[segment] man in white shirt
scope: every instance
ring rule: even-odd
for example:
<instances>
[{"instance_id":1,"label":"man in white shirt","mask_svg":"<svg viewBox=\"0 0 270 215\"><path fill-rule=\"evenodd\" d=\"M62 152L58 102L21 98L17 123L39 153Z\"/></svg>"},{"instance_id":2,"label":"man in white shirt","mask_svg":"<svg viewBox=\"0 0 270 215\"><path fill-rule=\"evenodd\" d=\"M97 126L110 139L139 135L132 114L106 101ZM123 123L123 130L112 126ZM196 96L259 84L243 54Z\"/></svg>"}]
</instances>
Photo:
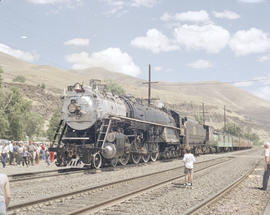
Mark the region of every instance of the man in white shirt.
<instances>
[{"instance_id":1,"label":"man in white shirt","mask_svg":"<svg viewBox=\"0 0 270 215\"><path fill-rule=\"evenodd\" d=\"M184 157L183 159L185 166L184 172L185 174L185 187L188 188L188 186L191 190L192 188L193 171L193 163L195 162L195 158L193 154L191 153L190 152L190 148L186 148L185 151Z\"/></svg>"},{"instance_id":2,"label":"man in white shirt","mask_svg":"<svg viewBox=\"0 0 270 215\"><path fill-rule=\"evenodd\" d=\"M270 153L269 149L270 143L266 142L264 144L264 149L265 149L264 153L265 159L265 167L264 167L265 169L263 177L263 187L258 189L262 190L266 190L267 188L268 182L270 171L270 158L269 160Z\"/></svg>"}]
</instances>

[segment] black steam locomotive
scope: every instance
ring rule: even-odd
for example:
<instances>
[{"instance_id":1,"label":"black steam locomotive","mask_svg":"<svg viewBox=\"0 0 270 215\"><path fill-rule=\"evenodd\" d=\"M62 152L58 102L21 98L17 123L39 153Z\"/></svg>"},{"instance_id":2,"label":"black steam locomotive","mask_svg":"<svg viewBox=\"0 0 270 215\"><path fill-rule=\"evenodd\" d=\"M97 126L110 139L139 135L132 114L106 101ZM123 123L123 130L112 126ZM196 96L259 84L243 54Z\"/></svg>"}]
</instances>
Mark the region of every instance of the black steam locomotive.
<instances>
[{"instance_id":1,"label":"black steam locomotive","mask_svg":"<svg viewBox=\"0 0 270 215\"><path fill-rule=\"evenodd\" d=\"M57 155L56 166L91 166L99 169L104 162L115 167L118 163L125 165L130 161L137 164L142 160L144 162L155 161L159 158L172 158L181 156L185 146L189 145L196 154L211 152L216 146L211 145L211 138L213 135L213 129L208 126L199 124L197 121L189 120L185 117L181 117L176 111L168 109L164 107L155 107L143 105L140 101L132 97L124 96L116 96L103 90L101 85L94 81L90 81L89 87L77 83L73 86L69 86L65 96L62 110L63 118L58 127L52 144L50 150L56 152Z\"/></svg>"}]
</instances>

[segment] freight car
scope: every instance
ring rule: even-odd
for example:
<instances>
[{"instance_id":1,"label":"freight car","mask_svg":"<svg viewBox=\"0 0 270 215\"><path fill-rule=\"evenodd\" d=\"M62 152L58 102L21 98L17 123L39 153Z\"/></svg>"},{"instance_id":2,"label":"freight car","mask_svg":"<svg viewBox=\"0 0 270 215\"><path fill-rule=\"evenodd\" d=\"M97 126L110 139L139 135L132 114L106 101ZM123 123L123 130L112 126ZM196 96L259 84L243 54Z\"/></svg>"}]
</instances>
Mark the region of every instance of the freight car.
<instances>
[{"instance_id":1,"label":"freight car","mask_svg":"<svg viewBox=\"0 0 270 215\"><path fill-rule=\"evenodd\" d=\"M56 166L63 166L69 165L76 166L91 166L94 168L100 168L102 164L109 164L116 167L117 163L125 165L130 161L137 164L142 160L144 162L155 161L159 158L173 158L183 155L183 150L185 146L190 146L193 150L195 154L207 153L215 149L218 151L222 148L232 148L232 144L227 146L227 142L232 140L228 137L224 135L224 144L217 139L215 131L212 127L200 124L196 121L182 116L175 111L163 107L159 108L145 105L139 100L133 97L123 96L117 96L105 91L103 86L93 79L88 86L77 83L67 88L67 94L65 95L62 109L63 117L59 124L52 144L49 150L57 153ZM244 142L237 147L248 147Z\"/></svg>"},{"instance_id":2,"label":"freight car","mask_svg":"<svg viewBox=\"0 0 270 215\"><path fill-rule=\"evenodd\" d=\"M224 133L215 131L211 137L210 138L209 145L211 153L212 152L226 152L235 150L248 149L252 147L252 142L246 139L239 137L233 136L229 134Z\"/></svg>"}]
</instances>

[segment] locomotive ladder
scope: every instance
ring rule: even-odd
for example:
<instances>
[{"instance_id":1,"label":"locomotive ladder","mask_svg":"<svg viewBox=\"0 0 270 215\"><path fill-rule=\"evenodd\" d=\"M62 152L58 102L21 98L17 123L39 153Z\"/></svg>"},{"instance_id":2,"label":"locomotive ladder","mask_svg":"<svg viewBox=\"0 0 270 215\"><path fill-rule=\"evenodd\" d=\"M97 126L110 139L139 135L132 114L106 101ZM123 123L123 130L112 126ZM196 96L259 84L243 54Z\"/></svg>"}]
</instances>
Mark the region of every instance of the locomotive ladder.
<instances>
[{"instance_id":1,"label":"locomotive ladder","mask_svg":"<svg viewBox=\"0 0 270 215\"><path fill-rule=\"evenodd\" d=\"M57 129L54 136L53 143L53 145L56 141L57 136L58 136L62 133L59 132L61 128L63 123L63 118L58 125Z\"/></svg>"},{"instance_id":2,"label":"locomotive ladder","mask_svg":"<svg viewBox=\"0 0 270 215\"><path fill-rule=\"evenodd\" d=\"M105 142L111 126L111 121L113 120L109 119L103 119L102 122L102 126L101 124L100 130L98 136L97 143L98 147L103 146Z\"/></svg>"}]
</instances>

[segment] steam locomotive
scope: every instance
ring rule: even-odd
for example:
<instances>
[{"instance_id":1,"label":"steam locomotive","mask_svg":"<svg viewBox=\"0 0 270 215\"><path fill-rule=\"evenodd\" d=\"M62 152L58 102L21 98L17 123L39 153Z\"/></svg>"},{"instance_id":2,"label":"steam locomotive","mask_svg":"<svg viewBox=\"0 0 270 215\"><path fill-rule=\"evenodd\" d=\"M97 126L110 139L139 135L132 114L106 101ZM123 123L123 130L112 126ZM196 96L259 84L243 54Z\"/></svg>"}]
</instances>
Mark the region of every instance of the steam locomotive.
<instances>
[{"instance_id":1,"label":"steam locomotive","mask_svg":"<svg viewBox=\"0 0 270 215\"><path fill-rule=\"evenodd\" d=\"M68 87L64 100L62 110L63 117L57 129L50 150L57 153L56 166L86 166L98 169L104 164L115 166L119 163L125 165L130 161L135 164L141 162L155 161L159 158L175 158L183 155L184 147L187 146L191 147L194 153L198 154L221 151L225 151L243 148L249 148L253 144L249 143L240 146L240 139L234 138L234 144L231 136L226 134L218 133L211 127L206 125L202 125L195 121L182 116L174 110L168 109L163 106L157 107L144 105L142 101L130 96L118 96L106 91L103 86L96 80L91 80L89 85L83 85L79 83Z\"/></svg>"}]
</instances>

